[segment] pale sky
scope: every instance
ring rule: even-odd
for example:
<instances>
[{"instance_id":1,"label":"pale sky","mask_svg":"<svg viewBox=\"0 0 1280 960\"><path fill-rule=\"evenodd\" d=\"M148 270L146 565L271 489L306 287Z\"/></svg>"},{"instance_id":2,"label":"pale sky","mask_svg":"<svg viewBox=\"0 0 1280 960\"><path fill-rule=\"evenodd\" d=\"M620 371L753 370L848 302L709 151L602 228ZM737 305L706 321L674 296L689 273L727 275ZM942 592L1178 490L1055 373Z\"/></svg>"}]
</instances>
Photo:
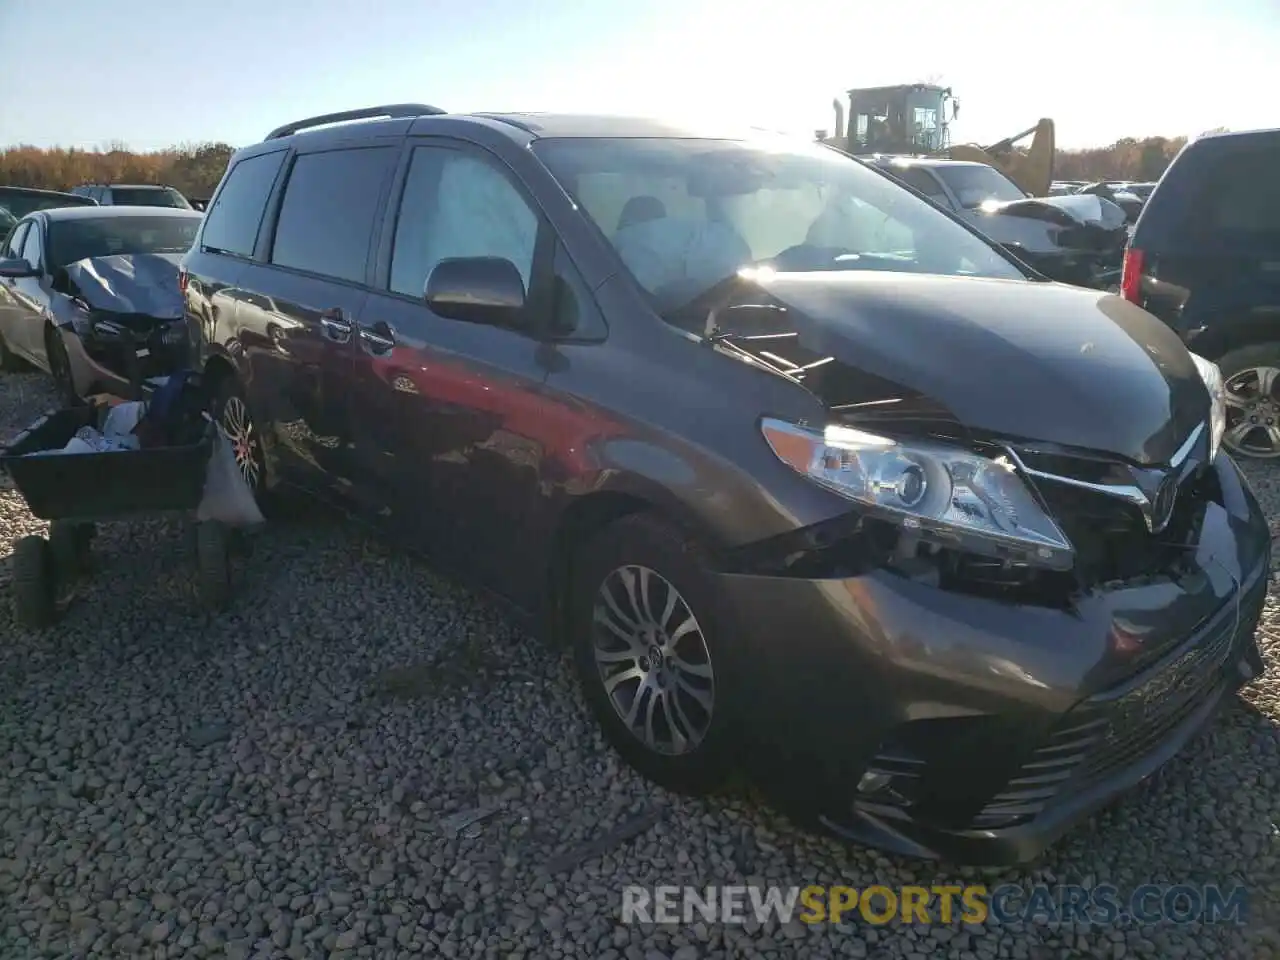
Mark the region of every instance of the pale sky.
<instances>
[{"instance_id":1,"label":"pale sky","mask_svg":"<svg viewBox=\"0 0 1280 960\"><path fill-rule=\"evenodd\" d=\"M887 0L628 0L230 0L196 3L185 0L0 0L0 29L8 68L0 106L0 143L95 147L120 139L135 149L153 149L184 141L255 142L278 123L335 110L389 102L426 102L452 110L536 110L625 113L686 119L721 118L805 135L832 126L831 100L850 88L932 80L952 87L962 104L953 141L990 143L1052 116L1060 147L1102 145L1124 136L1197 134L1208 129L1280 126L1280 0L1073 0Z\"/></svg>"}]
</instances>

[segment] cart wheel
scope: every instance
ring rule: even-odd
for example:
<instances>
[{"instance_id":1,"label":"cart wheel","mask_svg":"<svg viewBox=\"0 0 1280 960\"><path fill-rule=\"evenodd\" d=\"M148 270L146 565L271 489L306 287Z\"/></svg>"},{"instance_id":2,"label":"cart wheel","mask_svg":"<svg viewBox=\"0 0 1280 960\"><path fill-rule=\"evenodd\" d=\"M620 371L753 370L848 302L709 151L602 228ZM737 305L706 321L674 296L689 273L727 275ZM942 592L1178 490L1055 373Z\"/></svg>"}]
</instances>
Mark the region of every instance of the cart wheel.
<instances>
[{"instance_id":1,"label":"cart wheel","mask_svg":"<svg viewBox=\"0 0 1280 960\"><path fill-rule=\"evenodd\" d=\"M50 523L49 540L54 566L58 579L71 581L89 572L90 565L91 543L94 531L92 525L67 521L54 521Z\"/></svg>"},{"instance_id":2,"label":"cart wheel","mask_svg":"<svg viewBox=\"0 0 1280 960\"><path fill-rule=\"evenodd\" d=\"M220 610L227 604L230 594L229 531L224 525L215 521L207 521L197 524L196 539L200 598L203 605L209 610Z\"/></svg>"},{"instance_id":3,"label":"cart wheel","mask_svg":"<svg viewBox=\"0 0 1280 960\"><path fill-rule=\"evenodd\" d=\"M26 536L17 542L12 556L11 581L15 618L20 625L33 629L40 629L51 625L55 618L55 595L56 589L54 559L50 543L42 536Z\"/></svg>"}]
</instances>

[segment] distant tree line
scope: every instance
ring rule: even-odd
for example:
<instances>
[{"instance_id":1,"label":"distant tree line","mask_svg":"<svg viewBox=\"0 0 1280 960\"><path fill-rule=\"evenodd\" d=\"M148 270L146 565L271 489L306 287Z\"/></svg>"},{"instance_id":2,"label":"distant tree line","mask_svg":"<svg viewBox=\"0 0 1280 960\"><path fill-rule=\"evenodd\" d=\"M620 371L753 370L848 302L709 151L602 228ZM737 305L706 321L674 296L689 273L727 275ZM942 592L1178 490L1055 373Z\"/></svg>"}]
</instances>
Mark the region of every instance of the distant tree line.
<instances>
[{"instance_id":1,"label":"distant tree line","mask_svg":"<svg viewBox=\"0 0 1280 960\"><path fill-rule=\"evenodd\" d=\"M43 148L22 145L0 150L0 184L65 190L84 182L164 183L175 187L191 198L209 198L220 179L235 148L225 143L185 144L158 151L137 153L116 142L103 149ZM1188 138L1149 137L1144 139L1124 138L1106 147L1056 151L1055 178L1065 180L1157 180Z\"/></svg>"},{"instance_id":2,"label":"distant tree line","mask_svg":"<svg viewBox=\"0 0 1280 960\"><path fill-rule=\"evenodd\" d=\"M23 145L0 150L0 184L63 190L88 182L158 183L173 186L187 196L199 199L208 198L221 178L234 148L224 143L183 144L155 152L133 152L121 144L111 144L104 149L86 150L74 148L41 148Z\"/></svg>"}]
</instances>

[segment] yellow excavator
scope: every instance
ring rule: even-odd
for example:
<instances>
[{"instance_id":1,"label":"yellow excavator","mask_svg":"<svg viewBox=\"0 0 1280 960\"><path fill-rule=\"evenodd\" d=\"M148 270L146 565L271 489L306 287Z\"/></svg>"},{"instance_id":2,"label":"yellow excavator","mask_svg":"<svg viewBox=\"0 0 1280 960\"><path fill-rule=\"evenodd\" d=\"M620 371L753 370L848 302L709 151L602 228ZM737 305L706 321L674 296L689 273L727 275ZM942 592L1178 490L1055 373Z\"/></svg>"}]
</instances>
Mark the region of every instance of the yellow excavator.
<instances>
[{"instance_id":1,"label":"yellow excavator","mask_svg":"<svg viewBox=\"0 0 1280 960\"><path fill-rule=\"evenodd\" d=\"M924 83L848 90L848 128L844 124L845 106L838 100L832 101L835 112L834 136L823 130L817 131L817 139L854 155L881 154L913 155L981 162L997 168L1032 196L1047 196L1054 175L1055 131L1053 120L1044 118L1031 128L986 147L973 144L953 145L950 141L950 123L958 115L959 105L950 88ZM1029 147L1022 149L1016 145L1032 136Z\"/></svg>"}]
</instances>

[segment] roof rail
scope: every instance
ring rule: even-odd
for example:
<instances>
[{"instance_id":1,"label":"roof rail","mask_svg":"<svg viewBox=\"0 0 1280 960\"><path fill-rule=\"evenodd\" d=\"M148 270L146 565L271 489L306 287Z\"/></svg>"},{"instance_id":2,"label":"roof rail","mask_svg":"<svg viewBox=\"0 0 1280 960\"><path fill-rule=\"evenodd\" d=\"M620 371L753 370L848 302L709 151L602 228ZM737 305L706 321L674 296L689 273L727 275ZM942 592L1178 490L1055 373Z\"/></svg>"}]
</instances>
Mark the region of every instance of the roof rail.
<instances>
[{"instance_id":1,"label":"roof rail","mask_svg":"<svg viewBox=\"0 0 1280 960\"><path fill-rule=\"evenodd\" d=\"M292 135L302 130L323 125L347 121L377 118L404 118L446 114L444 110L430 105L406 103L376 106L316 116L286 124L274 129L266 136L265 140L272 140Z\"/></svg>"}]
</instances>

